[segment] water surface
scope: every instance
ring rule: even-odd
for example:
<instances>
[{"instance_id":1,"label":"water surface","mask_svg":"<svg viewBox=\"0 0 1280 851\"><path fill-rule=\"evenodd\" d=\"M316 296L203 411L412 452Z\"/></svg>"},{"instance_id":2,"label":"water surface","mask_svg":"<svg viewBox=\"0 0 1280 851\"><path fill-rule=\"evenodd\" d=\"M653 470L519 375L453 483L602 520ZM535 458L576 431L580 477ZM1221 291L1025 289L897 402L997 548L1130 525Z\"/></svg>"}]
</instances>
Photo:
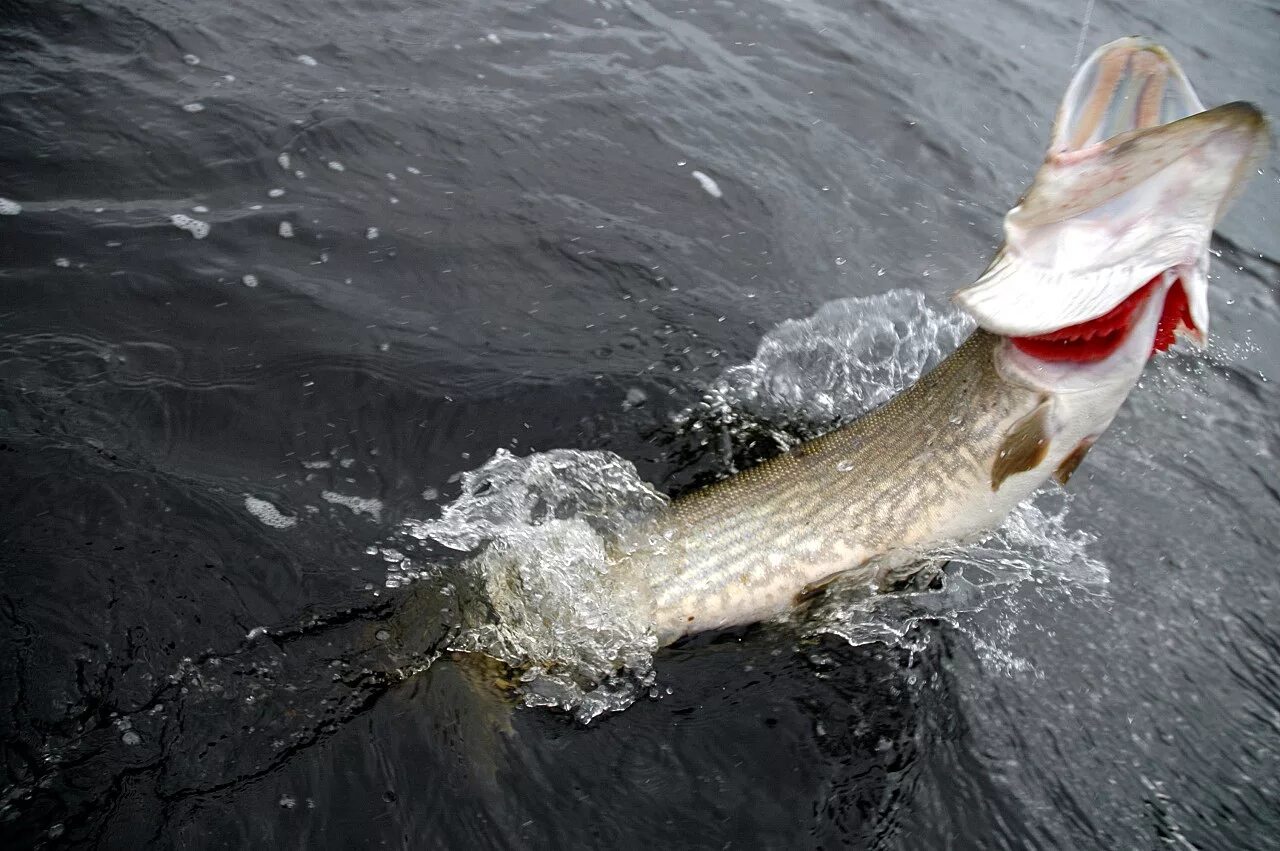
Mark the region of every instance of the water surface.
<instances>
[{"instance_id":1,"label":"water surface","mask_svg":"<svg viewBox=\"0 0 1280 851\"><path fill-rule=\"evenodd\" d=\"M467 582L439 583L419 571L463 556L406 536L404 521L433 521L462 494L461 475L506 452L610 451L668 495L705 482L873 404L946 350L959 326L944 296L979 273L999 239L999 222L1040 161L1053 108L1075 60L1086 3L588 2L420 4L391 0L203 4L39 1L0 9L0 295L0 666L6 767L0 827L10 846L481 846L1268 848L1280 833L1280 580L1278 221L1275 156L1219 229L1209 354L1179 351L1158 360L1065 494L1049 492L986 547L957 554L941 591L813 612L807 622L703 637L656 656L651 677L586 726L564 711L505 707L450 658ZM1086 46L1138 31L1169 45L1208 104L1243 98L1280 114L1276 4L1241 1L1213 9L1182 1L1094 4ZM633 486L575 467L573 492Z\"/></svg>"}]
</instances>

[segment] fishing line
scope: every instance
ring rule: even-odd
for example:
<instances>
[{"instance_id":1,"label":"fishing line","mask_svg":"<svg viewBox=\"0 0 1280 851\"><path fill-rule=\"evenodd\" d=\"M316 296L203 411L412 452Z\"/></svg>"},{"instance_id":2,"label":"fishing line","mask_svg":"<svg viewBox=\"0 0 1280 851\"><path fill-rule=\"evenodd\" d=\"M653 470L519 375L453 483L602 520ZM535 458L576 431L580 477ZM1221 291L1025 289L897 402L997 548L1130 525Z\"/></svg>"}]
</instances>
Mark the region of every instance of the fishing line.
<instances>
[{"instance_id":1,"label":"fishing line","mask_svg":"<svg viewBox=\"0 0 1280 851\"><path fill-rule=\"evenodd\" d=\"M1087 0L1086 10L1083 17L1082 24L1072 64L1072 75L1077 70L1090 24L1095 0Z\"/></svg>"}]
</instances>

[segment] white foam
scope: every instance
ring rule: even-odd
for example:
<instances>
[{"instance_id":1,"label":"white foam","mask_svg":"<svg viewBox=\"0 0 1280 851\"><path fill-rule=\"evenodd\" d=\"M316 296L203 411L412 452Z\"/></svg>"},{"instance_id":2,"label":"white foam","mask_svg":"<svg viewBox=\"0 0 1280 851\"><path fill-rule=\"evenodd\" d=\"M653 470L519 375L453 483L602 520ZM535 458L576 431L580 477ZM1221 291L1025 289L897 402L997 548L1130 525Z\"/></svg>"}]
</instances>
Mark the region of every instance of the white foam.
<instances>
[{"instance_id":1,"label":"white foam","mask_svg":"<svg viewBox=\"0 0 1280 851\"><path fill-rule=\"evenodd\" d=\"M183 110L189 113L198 113L204 111L205 107L201 102L192 102L191 103L187 103L182 106Z\"/></svg>"},{"instance_id":2,"label":"white foam","mask_svg":"<svg viewBox=\"0 0 1280 851\"><path fill-rule=\"evenodd\" d=\"M191 66L198 66L201 62L199 57L193 54L188 53L183 56L184 63Z\"/></svg>"},{"instance_id":3,"label":"white foam","mask_svg":"<svg viewBox=\"0 0 1280 851\"><path fill-rule=\"evenodd\" d=\"M285 152L281 152L277 157L277 162L280 167L286 171L290 169L291 165L291 159L289 153Z\"/></svg>"},{"instance_id":4,"label":"white foam","mask_svg":"<svg viewBox=\"0 0 1280 851\"><path fill-rule=\"evenodd\" d=\"M713 197L719 199L723 194L716 181L706 174L700 171L695 170L690 173L699 183L704 190Z\"/></svg>"},{"instance_id":5,"label":"white foam","mask_svg":"<svg viewBox=\"0 0 1280 851\"><path fill-rule=\"evenodd\" d=\"M366 240L374 240L379 238L380 234L379 227L371 226L366 229L365 236Z\"/></svg>"},{"instance_id":6,"label":"white foam","mask_svg":"<svg viewBox=\"0 0 1280 851\"><path fill-rule=\"evenodd\" d=\"M278 235L283 238L292 238L294 235L294 231L290 222L286 221L280 221L278 228Z\"/></svg>"},{"instance_id":7,"label":"white foam","mask_svg":"<svg viewBox=\"0 0 1280 851\"><path fill-rule=\"evenodd\" d=\"M245 508L263 524L273 528L286 529L293 527L297 522L297 518L285 515L274 505L268 501L246 494L244 501Z\"/></svg>"},{"instance_id":8,"label":"white foam","mask_svg":"<svg viewBox=\"0 0 1280 851\"><path fill-rule=\"evenodd\" d=\"M250 273L242 276L242 282L246 287L253 288L258 287L260 282L256 275Z\"/></svg>"},{"instance_id":9,"label":"white foam","mask_svg":"<svg viewBox=\"0 0 1280 851\"><path fill-rule=\"evenodd\" d=\"M175 214L170 216L170 220L172 224L182 230L189 232L195 239L202 239L208 236L211 227L208 223L183 214Z\"/></svg>"},{"instance_id":10,"label":"white foam","mask_svg":"<svg viewBox=\"0 0 1280 851\"><path fill-rule=\"evenodd\" d=\"M63 257L59 257L54 260L54 265L63 268L67 268L71 266L71 261L67 258Z\"/></svg>"},{"instance_id":11,"label":"white foam","mask_svg":"<svg viewBox=\"0 0 1280 851\"><path fill-rule=\"evenodd\" d=\"M296 61L308 67L314 67L318 65L317 60L311 56L306 54L301 54L296 57Z\"/></svg>"},{"instance_id":12,"label":"white foam","mask_svg":"<svg viewBox=\"0 0 1280 851\"><path fill-rule=\"evenodd\" d=\"M328 168L334 171L341 172L345 171L345 167L344 164L336 160L332 160L327 163Z\"/></svg>"},{"instance_id":13,"label":"white foam","mask_svg":"<svg viewBox=\"0 0 1280 851\"><path fill-rule=\"evenodd\" d=\"M285 194L285 190L281 188L272 188L267 193L269 197L273 198L277 198L282 196Z\"/></svg>"},{"instance_id":14,"label":"white foam","mask_svg":"<svg viewBox=\"0 0 1280 851\"><path fill-rule=\"evenodd\" d=\"M364 498L356 496L342 494L326 490L321 493L321 498L332 504L344 506L357 515L365 514L369 516L375 521L380 521L383 504L381 500L374 498Z\"/></svg>"},{"instance_id":15,"label":"white foam","mask_svg":"<svg viewBox=\"0 0 1280 851\"><path fill-rule=\"evenodd\" d=\"M625 411L643 404L648 400L648 396L643 389L636 387L632 387L627 390L622 406Z\"/></svg>"},{"instance_id":16,"label":"white foam","mask_svg":"<svg viewBox=\"0 0 1280 851\"><path fill-rule=\"evenodd\" d=\"M17 202L6 198L0 197L0 215L16 215L22 212L22 206Z\"/></svg>"}]
</instances>

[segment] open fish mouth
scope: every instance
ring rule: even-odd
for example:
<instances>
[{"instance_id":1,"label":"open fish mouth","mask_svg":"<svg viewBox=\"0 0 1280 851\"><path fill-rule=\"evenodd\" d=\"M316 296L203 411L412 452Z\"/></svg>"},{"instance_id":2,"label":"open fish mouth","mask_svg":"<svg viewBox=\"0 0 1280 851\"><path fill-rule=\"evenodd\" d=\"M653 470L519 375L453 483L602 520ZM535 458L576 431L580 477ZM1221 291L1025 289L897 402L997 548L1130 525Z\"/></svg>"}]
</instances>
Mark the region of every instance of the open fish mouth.
<instances>
[{"instance_id":1,"label":"open fish mouth","mask_svg":"<svg viewBox=\"0 0 1280 851\"><path fill-rule=\"evenodd\" d=\"M1152 350L1164 350L1180 333L1203 345L1208 331L1207 275L1209 242L1213 228L1255 161L1264 155L1268 140L1266 121L1257 107L1237 101L1207 111L1169 51L1145 38L1123 38L1099 48L1075 74L1059 108L1047 157L1022 201L1005 216L1005 243L979 281L956 294L956 301L986 329L1012 338L1021 350L1052 361L1095 361L1115 352L1134 329L1141 305L1154 296L1165 299Z\"/></svg>"},{"instance_id":2,"label":"open fish mouth","mask_svg":"<svg viewBox=\"0 0 1280 851\"><path fill-rule=\"evenodd\" d=\"M1138 327L1143 307L1150 298L1163 298L1163 303L1151 348L1151 355L1167 350L1181 336L1187 336L1199 344L1204 343L1204 334L1195 324L1190 312L1188 298L1182 282L1171 272L1165 272L1148 282L1107 313L1092 320L1040 335L1010 337L1011 341L1017 349L1045 361L1089 363L1106 359L1121 348L1130 334Z\"/></svg>"}]
</instances>

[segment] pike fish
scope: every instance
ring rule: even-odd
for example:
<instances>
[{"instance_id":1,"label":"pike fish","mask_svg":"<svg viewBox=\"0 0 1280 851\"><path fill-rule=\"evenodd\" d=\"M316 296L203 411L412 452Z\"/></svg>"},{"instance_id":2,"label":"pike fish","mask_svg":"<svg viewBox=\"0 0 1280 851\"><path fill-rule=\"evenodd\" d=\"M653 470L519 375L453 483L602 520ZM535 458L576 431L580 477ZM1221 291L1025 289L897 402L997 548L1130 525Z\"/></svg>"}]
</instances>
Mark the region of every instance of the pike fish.
<instances>
[{"instance_id":1,"label":"pike fish","mask_svg":"<svg viewBox=\"0 0 1280 851\"><path fill-rule=\"evenodd\" d=\"M1145 38L1124 38L1099 48L1073 77L1058 111L1047 156L1023 198L1004 218L1004 244L978 281L954 295L956 303L976 320L979 329L957 350L900 396L844 427L672 503L663 514L623 535L613 568L636 587L660 645L696 632L755 622L781 614L837 577L881 588L903 581L930 549L975 538L992 529L1052 476L1064 483L1112 421L1150 358L1182 335L1203 346L1208 332L1208 249L1213 227L1270 141L1266 121L1256 106L1237 101L1206 111L1170 52Z\"/></svg>"}]
</instances>

